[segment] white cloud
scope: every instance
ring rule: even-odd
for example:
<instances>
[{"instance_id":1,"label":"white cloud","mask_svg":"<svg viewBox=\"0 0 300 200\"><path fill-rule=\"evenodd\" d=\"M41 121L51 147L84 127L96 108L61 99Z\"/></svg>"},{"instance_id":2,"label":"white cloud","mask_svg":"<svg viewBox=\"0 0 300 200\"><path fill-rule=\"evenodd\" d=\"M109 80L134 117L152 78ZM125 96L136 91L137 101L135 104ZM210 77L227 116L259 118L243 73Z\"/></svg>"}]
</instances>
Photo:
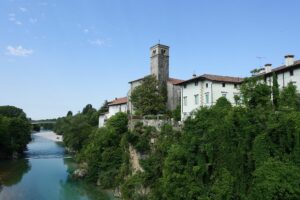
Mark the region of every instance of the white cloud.
<instances>
[{"instance_id":1,"label":"white cloud","mask_svg":"<svg viewBox=\"0 0 300 200\"><path fill-rule=\"evenodd\" d=\"M27 12L28 10L28 9L24 7L20 7L19 10L22 12Z\"/></svg>"},{"instance_id":2,"label":"white cloud","mask_svg":"<svg viewBox=\"0 0 300 200\"><path fill-rule=\"evenodd\" d=\"M9 55L16 56L25 57L33 54L33 50L29 49L26 49L21 46L14 47L12 46L7 46L7 54Z\"/></svg>"},{"instance_id":3,"label":"white cloud","mask_svg":"<svg viewBox=\"0 0 300 200\"><path fill-rule=\"evenodd\" d=\"M9 21L15 21L15 14L14 13L10 13L8 16L10 17L8 17Z\"/></svg>"},{"instance_id":4,"label":"white cloud","mask_svg":"<svg viewBox=\"0 0 300 200\"><path fill-rule=\"evenodd\" d=\"M16 15L14 13L10 13L9 16L8 20L12 22L17 25L22 25L22 22L16 19Z\"/></svg>"},{"instance_id":5,"label":"white cloud","mask_svg":"<svg viewBox=\"0 0 300 200\"><path fill-rule=\"evenodd\" d=\"M33 24L37 23L38 20L35 18L31 18L30 17L29 22Z\"/></svg>"},{"instance_id":6,"label":"white cloud","mask_svg":"<svg viewBox=\"0 0 300 200\"><path fill-rule=\"evenodd\" d=\"M84 29L83 31L84 33L88 33L89 31L89 29Z\"/></svg>"},{"instance_id":7,"label":"white cloud","mask_svg":"<svg viewBox=\"0 0 300 200\"><path fill-rule=\"evenodd\" d=\"M105 45L106 41L102 39L98 39L100 38L93 40L89 40L90 45L91 44L99 47Z\"/></svg>"},{"instance_id":8,"label":"white cloud","mask_svg":"<svg viewBox=\"0 0 300 200\"><path fill-rule=\"evenodd\" d=\"M15 21L15 24L18 25L22 25L22 22L18 21Z\"/></svg>"}]
</instances>

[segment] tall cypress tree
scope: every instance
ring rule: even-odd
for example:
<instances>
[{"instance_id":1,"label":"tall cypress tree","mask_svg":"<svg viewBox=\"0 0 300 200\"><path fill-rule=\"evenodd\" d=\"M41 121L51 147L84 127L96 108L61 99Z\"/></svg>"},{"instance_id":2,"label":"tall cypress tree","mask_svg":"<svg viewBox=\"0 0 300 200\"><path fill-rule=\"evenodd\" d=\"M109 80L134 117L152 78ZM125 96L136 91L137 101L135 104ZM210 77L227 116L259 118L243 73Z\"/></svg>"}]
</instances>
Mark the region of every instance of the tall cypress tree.
<instances>
[{"instance_id":1,"label":"tall cypress tree","mask_svg":"<svg viewBox=\"0 0 300 200\"><path fill-rule=\"evenodd\" d=\"M273 82L272 87L273 103L273 104L275 108L276 111L278 109L279 101L279 86L277 78L277 76L273 71L272 80Z\"/></svg>"}]
</instances>

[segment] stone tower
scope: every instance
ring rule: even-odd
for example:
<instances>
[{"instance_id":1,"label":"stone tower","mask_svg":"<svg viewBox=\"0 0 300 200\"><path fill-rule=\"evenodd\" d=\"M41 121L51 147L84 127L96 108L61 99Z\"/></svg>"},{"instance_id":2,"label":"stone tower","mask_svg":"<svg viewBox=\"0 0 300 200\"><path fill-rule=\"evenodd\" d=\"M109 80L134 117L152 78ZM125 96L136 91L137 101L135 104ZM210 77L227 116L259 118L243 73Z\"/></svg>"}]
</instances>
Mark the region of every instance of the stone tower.
<instances>
[{"instance_id":1,"label":"stone tower","mask_svg":"<svg viewBox=\"0 0 300 200\"><path fill-rule=\"evenodd\" d=\"M156 45L150 48L151 60L151 75L154 75L161 85L162 84L166 85L169 78L169 47L165 45L159 44Z\"/></svg>"}]
</instances>

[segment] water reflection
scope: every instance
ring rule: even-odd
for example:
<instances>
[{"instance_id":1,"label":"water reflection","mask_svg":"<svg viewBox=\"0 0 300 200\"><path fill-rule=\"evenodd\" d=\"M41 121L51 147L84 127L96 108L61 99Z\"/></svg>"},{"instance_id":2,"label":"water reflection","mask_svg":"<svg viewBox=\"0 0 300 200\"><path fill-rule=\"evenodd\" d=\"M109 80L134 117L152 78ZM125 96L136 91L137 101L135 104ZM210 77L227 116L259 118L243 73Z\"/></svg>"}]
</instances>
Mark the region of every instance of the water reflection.
<instances>
[{"instance_id":1,"label":"water reflection","mask_svg":"<svg viewBox=\"0 0 300 200\"><path fill-rule=\"evenodd\" d=\"M91 184L81 181L76 181L71 178L69 174L76 168L76 164L71 157L66 158L63 146L57 143L42 137L34 136L34 140L28 145L27 158L18 160L8 161L0 161L0 199L11 200L41 200L39 199L48 200L58 199L65 200L108 200L113 198L109 193Z\"/></svg>"},{"instance_id":2,"label":"water reflection","mask_svg":"<svg viewBox=\"0 0 300 200\"><path fill-rule=\"evenodd\" d=\"M21 159L19 160L14 160L0 161L0 186L2 186L1 188L3 188L3 186L10 186L14 185L21 181L22 177L31 169L31 167L27 159Z\"/></svg>"}]
</instances>

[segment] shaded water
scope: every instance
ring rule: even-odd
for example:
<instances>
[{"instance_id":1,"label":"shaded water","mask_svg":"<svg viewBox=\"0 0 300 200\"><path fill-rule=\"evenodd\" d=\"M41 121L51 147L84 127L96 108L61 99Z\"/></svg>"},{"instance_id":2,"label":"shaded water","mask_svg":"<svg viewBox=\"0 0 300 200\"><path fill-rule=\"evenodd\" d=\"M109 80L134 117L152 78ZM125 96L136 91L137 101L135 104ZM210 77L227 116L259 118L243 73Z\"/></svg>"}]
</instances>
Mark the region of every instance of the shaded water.
<instances>
[{"instance_id":1,"label":"shaded water","mask_svg":"<svg viewBox=\"0 0 300 200\"><path fill-rule=\"evenodd\" d=\"M73 161L71 157L65 154L64 149L60 144L39 136L33 135L33 141L28 146L28 150L26 153L26 158L17 160L7 161L0 161L0 200L79 200L109 200L113 199L111 194L91 184L80 181L76 181L70 178L69 172L73 171L76 165Z\"/></svg>"}]
</instances>

